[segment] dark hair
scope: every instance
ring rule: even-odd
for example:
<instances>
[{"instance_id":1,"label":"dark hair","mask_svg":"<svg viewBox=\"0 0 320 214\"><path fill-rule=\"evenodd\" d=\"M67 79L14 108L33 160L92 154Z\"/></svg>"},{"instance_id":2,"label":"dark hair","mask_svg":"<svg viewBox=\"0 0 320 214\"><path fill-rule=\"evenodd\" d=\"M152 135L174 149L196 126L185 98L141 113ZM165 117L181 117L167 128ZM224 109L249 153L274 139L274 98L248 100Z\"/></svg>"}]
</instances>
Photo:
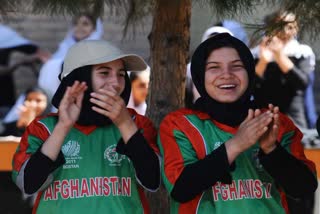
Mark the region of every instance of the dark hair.
<instances>
[{"instance_id":1,"label":"dark hair","mask_svg":"<svg viewBox=\"0 0 320 214\"><path fill-rule=\"evenodd\" d=\"M281 13L280 11L276 11L274 12L273 12L269 14L264 17L263 21L265 25L271 25L279 21L281 17Z\"/></svg>"},{"instance_id":2,"label":"dark hair","mask_svg":"<svg viewBox=\"0 0 320 214\"><path fill-rule=\"evenodd\" d=\"M142 75L145 74L143 73L147 71L145 70L140 71L130 72L129 78L131 83L132 82L137 79Z\"/></svg>"},{"instance_id":3,"label":"dark hair","mask_svg":"<svg viewBox=\"0 0 320 214\"><path fill-rule=\"evenodd\" d=\"M97 17L92 14L88 12L83 12L77 15L72 18L72 24L75 25L76 25L77 21L81 18L80 17L84 16L89 19L94 27L95 29L96 27L96 23Z\"/></svg>"},{"instance_id":4,"label":"dark hair","mask_svg":"<svg viewBox=\"0 0 320 214\"><path fill-rule=\"evenodd\" d=\"M38 86L34 86L29 88L25 91L26 96L27 95L30 93L35 92L39 92L47 96L48 96L47 92L45 90Z\"/></svg>"},{"instance_id":5,"label":"dark hair","mask_svg":"<svg viewBox=\"0 0 320 214\"><path fill-rule=\"evenodd\" d=\"M289 23L292 21L285 21L285 18L291 13L289 13L286 11L280 10L278 10L265 16L263 21L266 28L267 28L274 25L278 25L277 28L278 29L282 29ZM295 20L291 22L296 22L298 21L296 20Z\"/></svg>"},{"instance_id":6,"label":"dark hair","mask_svg":"<svg viewBox=\"0 0 320 214\"><path fill-rule=\"evenodd\" d=\"M130 77L129 75L130 81L131 82L137 79L139 75L138 76L138 72L130 72Z\"/></svg>"}]
</instances>

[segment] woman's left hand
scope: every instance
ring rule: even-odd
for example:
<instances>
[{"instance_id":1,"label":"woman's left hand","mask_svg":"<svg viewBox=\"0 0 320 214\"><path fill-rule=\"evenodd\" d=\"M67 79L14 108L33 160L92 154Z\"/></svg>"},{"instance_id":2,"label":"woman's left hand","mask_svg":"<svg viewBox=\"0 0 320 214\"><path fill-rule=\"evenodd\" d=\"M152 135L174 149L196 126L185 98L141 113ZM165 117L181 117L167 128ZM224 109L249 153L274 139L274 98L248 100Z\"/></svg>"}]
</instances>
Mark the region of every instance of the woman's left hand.
<instances>
[{"instance_id":1,"label":"woman's left hand","mask_svg":"<svg viewBox=\"0 0 320 214\"><path fill-rule=\"evenodd\" d=\"M132 120L130 115L126 107L126 105L124 101L117 92L111 85L108 89L101 89L100 88L98 92L92 92L90 101L94 104L97 105L92 107L93 110L111 119L114 124L119 127L120 126L124 123L129 120L131 121Z\"/></svg>"},{"instance_id":2,"label":"woman's left hand","mask_svg":"<svg viewBox=\"0 0 320 214\"><path fill-rule=\"evenodd\" d=\"M273 119L269 126L268 125L268 130L262 136L259 140L260 147L263 151L263 152L267 154L274 150L275 149L277 145L276 144L277 138L279 131L280 124L279 117L279 107L269 104L269 109L273 114Z\"/></svg>"},{"instance_id":3,"label":"woman's left hand","mask_svg":"<svg viewBox=\"0 0 320 214\"><path fill-rule=\"evenodd\" d=\"M111 119L114 124L118 127L124 141L126 143L138 129L131 116L128 110L124 101L120 96L116 89L111 86L107 89L101 89L97 92L92 92L90 101L97 106L92 107L93 110Z\"/></svg>"}]
</instances>

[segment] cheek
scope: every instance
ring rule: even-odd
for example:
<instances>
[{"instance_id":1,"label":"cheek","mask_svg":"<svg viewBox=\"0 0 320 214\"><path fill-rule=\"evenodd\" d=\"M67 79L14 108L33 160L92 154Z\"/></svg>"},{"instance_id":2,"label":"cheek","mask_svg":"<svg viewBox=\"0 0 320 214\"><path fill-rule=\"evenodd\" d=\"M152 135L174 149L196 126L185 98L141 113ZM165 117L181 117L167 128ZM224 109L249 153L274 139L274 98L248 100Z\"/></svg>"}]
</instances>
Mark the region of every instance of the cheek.
<instances>
[{"instance_id":1,"label":"cheek","mask_svg":"<svg viewBox=\"0 0 320 214\"><path fill-rule=\"evenodd\" d=\"M239 77L241 84L241 88L243 92L248 88L249 84L248 76L247 75L243 75Z\"/></svg>"},{"instance_id":2,"label":"cheek","mask_svg":"<svg viewBox=\"0 0 320 214\"><path fill-rule=\"evenodd\" d=\"M40 103L39 105L38 103L37 110L37 114L40 114L38 115L42 114L42 113L45 109L47 106L47 104L45 103Z\"/></svg>"},{"instance_id":3,"label":"cheek","mask_svg":"<svg viewBox=\"0 0 320 214\"><path fill-rule=\"evenodd\" d=\"M204 83L206 90L207 90L212 87L213 83L215 79L215 76L210 73L211 72L206 72L205 75Z\"/></svg>"},{"instance_id":4,"label":"cheek","mask_svg":"<svg viewBox=\"0 0 320 214\"><path fill-rule=\"evenodd\" d=\"M86 26L85 28L84 26L83 32L84 30L85 34L89 35L92 31L93 33L93 28L90 26Z\"/></svg>"},{"instance_id":5,"label":"cheek","mask_svg":"<svg viewBox=\"0 0 320 214\"><path fill-rule=\"evenodd\" d=\"M97 79L94 75L92 78L92 90L95 92L97 92L98 89L102 87L103 83L103 81L101 81L98 77Z\"/></svg>"},{"instance_id":6,"label":"cheek","mask_svg":"<svg viewBox=\"0 0 320 214\"><path fill-rule=\"evenodd\" d=\"M125 80L126 79L122 78L119 80L119 84L121 89L121 94L124 90L125 86Z\"/></svg>"}]
</instances>

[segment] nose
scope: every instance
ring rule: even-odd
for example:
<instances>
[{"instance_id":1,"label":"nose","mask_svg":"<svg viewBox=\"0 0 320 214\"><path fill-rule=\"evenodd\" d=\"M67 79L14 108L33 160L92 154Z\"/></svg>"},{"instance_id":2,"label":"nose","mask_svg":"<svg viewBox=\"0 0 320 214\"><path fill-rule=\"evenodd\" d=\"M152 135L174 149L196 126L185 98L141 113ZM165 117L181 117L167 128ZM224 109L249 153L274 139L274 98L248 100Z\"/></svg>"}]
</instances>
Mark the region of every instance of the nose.
<instances>
[{"instance_id":1,"label":"nose","mask_svg":"<svg viewBox=\"0 0 320 214\"><path fill-rule=\"evenodd\" d=\"M230 68L228 67L223 67L225 68L221 69L222 75L224 77L229 77L230 76L232 72Z\"/></svg>"}]
</instances>

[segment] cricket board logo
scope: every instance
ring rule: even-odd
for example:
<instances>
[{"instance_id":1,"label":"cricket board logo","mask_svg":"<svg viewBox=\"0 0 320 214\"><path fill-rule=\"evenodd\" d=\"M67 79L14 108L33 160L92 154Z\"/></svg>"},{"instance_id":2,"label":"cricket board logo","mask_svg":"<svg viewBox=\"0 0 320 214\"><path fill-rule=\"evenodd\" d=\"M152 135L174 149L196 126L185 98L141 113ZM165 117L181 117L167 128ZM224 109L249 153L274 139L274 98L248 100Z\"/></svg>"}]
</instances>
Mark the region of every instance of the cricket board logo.
<instances>
[{"instance_id":1,"label":"cricket board logo","mask_svg":"<svg viewBox=\"0 0 320 214\"><path fill-rule=\"evenodd\" d=\"M125 159L127 157L124 155L122 155L116 152L116 144L110 145L112 146L107 147L104 153L104 159L109 161L109 165L112 166L121 166L121 161Z\"/></svg>"},{"instance_id":2,"label":"cricket board logo","mask_svg":"<svg viewBox=\"0 0 320 214\"><path fill-rule=\"evenodd\" d=\"M66 162L63 166L63 169L79 168L79 166L78 161L83 158L80 155L79 157L80 151L80 145L77 141L71 140L70 139L67 143L62 146L62 152L64 155Z\"/></svg>"},{"instance_id":3,"label":"cricket board logo","mask_svg":"<svg viewBox=\"0 0 320 214\"><path fill-rule=\"evenodd\" d=\"M69 141L65 144L62 147L62 151L65 156L70 157L74 157L79 155L80 150L80 146L78 142L76 141L71 140Z\"/></svg>"}]
</instances>

